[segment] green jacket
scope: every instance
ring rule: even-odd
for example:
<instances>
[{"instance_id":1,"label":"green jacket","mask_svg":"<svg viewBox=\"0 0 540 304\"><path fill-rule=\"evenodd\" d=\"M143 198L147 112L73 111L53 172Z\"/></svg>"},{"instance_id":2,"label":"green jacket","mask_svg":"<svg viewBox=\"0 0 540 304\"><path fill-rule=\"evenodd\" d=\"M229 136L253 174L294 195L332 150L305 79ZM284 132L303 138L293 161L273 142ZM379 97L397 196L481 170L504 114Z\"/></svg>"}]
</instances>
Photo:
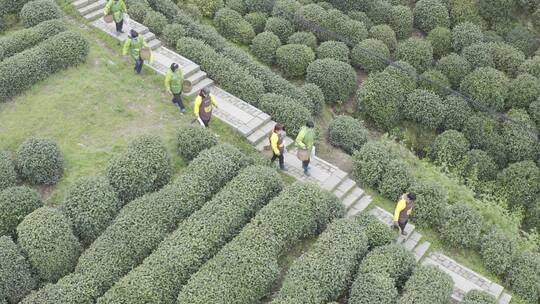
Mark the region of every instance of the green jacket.
<instances>
[{"instance_id":1,"label":"green jacket","mask_svg":"<svg viewBox=\"0 0 540 304\"><path fill-rule=\"evenodd\" d=\"M295 142L296 146L302 149L307 149L309 153L311 153L314 145L315 137L315 132L313 128L309 128L305 126L303 127L302 127L296 138Z\"/></svg>"},{"instance_id":2,"label":"green jacket","mask_svg":"<svg viewBox=\"0 0 540 304\"><path fill-rule=\"evenodd\" d=\"M124 14L127 10L124 0L119 0L117 1L113 0L109 0L106 6L104 11L105 15L111 14L112 12L114 21L118 23L119 22L123 20L123 16Z\"/></svg>"},{"instance_id":3,"label":"green jacket","mask_svg":"<svg viewBox=\"0 0 540 304\"><path fill-rule=\"evenodd\" d=\"M135 59L139 58L140 51L143 47L147 46L146 41L145 43L144 38L139 35L137 38L133 39L134 38L129 38L125 41L123 49L123 55L128 55L128 53Z\"/></svg>"},{"instance_id":4,"label":"green jacket","mask_svg":"<svg viewBox=\"0 0 540 304\"><path fill-rule=\"evenodd\" d=\"M170 68L165 77L165 86L167 90L168 91L174 94L182 93L182 89L184 78L183 74L180 68L173 72Z\"/></svg>"}]
</instances>

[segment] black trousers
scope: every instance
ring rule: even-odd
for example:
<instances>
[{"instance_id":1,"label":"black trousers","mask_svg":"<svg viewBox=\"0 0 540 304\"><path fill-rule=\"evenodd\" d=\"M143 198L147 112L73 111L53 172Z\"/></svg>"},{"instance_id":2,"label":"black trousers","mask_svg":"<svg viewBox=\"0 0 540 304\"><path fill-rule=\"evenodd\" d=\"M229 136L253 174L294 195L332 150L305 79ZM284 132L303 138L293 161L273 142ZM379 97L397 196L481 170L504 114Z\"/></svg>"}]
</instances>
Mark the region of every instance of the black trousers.
<instances>
[{"instance_id":1,"label":"black trousers","mask_svg":"<svg viewBox=\"0 0 540 304\"><path fill-rule=\"evenodd\" d=\"M201 118L201 120L206 128L210 127L209 126L210 119L206 120L202 120Z\"/></svg>"},{"instance_id":2,"label":"black trousers","mask_svg":"<svg viewBox=\"0 0 540 304\"><path fill-rule=\"evenodd\" d=\"M140 74L143 66L144 64L144 60L139 56L136 60L135 68L134 68L137 73Z\"/></svg>"},{"instance_id":3,"label":"black trousers","mask_svg":"<svg viewBox=\"0 0 540 304\"><path fill-rule=\"evenodd\" d=\"M280 168L283 168L284 166L284 158L283 153L280 153L280 155L277 155L274 153L271 159L271 163L273 164L277 158L279 160L279 164Z\"/></svg>"},{"instance_id":4,"label":"black trousers","mask_svg":"<svg viewBox=\"0 0 540 304\"><path fill-rule=\"evenodd\" d=\"M181 110L185 110L185 107L183 103L182 97L182 93L181 92L177 94L174 94L173 92L173 97L172 102L178 106Z\"/></svg>"},{"instance_id":5,"label":"black trousers","mask_svg":"<svg viewBox=\"0 0 540 304\"><path fill-rule=\"evenodd\" d=\"M123 28L123 19L119 22L115 22L116 27L116 31L119 32L121 32Z\"/></svg>"},{"instance_id":6,"label":"black trousers","mask_svg":"<svg viewBox=\"0 0 540 304\"><path fill-rule=\"evenodd\" d=\"M310 163L310 159L303 161L302 162L302 166L304 169L305 170L307 169Z\"/></svg>"},{"instance_id":7,"label":"black trousers","mask_svg":"<svg viewBox=\"0 0 540 304\"><path fill-rule=\"evenodd\" d=\"M408 220L406 220L402 222L400 221L398 221L398 224L401 230L401 231L405 231L405 228L408 222Z\"/></svg>"}]
</instances>

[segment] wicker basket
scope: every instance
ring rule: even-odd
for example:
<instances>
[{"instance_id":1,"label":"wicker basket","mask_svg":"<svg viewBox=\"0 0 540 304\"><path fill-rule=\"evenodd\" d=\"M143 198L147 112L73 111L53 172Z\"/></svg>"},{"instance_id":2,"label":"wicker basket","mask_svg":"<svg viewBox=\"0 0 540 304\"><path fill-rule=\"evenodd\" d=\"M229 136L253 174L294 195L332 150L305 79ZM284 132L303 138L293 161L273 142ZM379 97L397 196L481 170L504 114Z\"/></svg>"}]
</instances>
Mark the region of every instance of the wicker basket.
<instances>
[{"instance_id":1,"label":"wicker basket","mask_svg":"<svg viewBox=\"0 0 540 304\"><path fill-rule=\"evenodd\" d=\"M151 57L151 52L150 48L146 47L143 47L140 51L140 55L141 59L142 59L146 61L150 59Z\"/></svg>"},{"instance_id":2,"label":"wicker basket","mask_svg":"<svg viewBox=\"0 0 540 304\"><path fill-rule=\"evenodd\" d=\"M297 152L297 158L301 161L306 161L310 159L310 154L307 149L298 149Z\"/></svg>"},{"instance_id":3,"label":"wicker basket","mask_svg":"<svg viewBox=\"0 0 540 304\"><path fill-rule=\"evenodd\" d=\"M104 16L103 19L105 23L110 23L114 22L114 19L112 14L108 14Z\"/></svg>"},{"instance_id":4,"label":"wicker basket","mask_svg":"<svg viewBox=\"0 0 540 304\"><path fill-rule=\"evenodd\" d=\"M183 87L182 88L184 93L187 93L191 92L192 88L193 87L191 82L188 80L184 80L183 85Z\"/></svg>"}]
</instances>

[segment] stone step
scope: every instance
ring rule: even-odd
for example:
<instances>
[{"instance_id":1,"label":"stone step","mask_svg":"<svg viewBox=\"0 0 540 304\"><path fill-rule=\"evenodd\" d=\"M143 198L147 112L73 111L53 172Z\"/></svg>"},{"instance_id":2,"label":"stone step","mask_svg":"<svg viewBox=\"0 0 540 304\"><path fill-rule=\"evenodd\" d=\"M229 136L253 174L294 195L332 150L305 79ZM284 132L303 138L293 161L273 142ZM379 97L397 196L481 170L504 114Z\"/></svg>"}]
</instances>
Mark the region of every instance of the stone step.
<instances>
[{"instance_id":1,"label":"stone step","mask_svg":"<svg viewBox=\"0 0 540 304\"><path fill-rule=\"evenodd\" d=\"M99 0L77 0L73 2L72 3L72 4L77 10L98 1Z\"/></svg>"},{"instance_id":2,"label":"stone step","mask_svg":"<svg viewBox=\"0 0 540 304\"><path fill-rule=\"evenodd\" d=\"M404 246L406 250L411 251L416 247L422 236L418 233L415 230L409 238L403 245Z\"/></svg>"},{"instance_id":3,"label":"stone step","mask_svg":"<svg viewBox=\"0 0 540 304\"><path fill-rule=\"evenodd\" d=\"M184 96L189 97L194 97L199 94L200 91L205 88L208 87L212 86L214 83L212 79L206 78L198 83L194 86L193 86L191 91L187 93L184 93Z\"/></svg>"},{"instance_id":4,"label":"stone step","mask_svg":"<svg viewBox=\"0 0 540 304\"><path fill-rule=\"evenodd\" d=\"M500 298L499 297L498 304L508 304L510 303L512 298L511 295L505 292L505 294L504 292Z\"/></svg>"},{"instance_id":5,"label":"stone step","mask_svg":"<svg viewBox=\"0 0 540 304\"><path fill-rule=\"evenodd\" d=\"M200 70L195 73L191 75L187 76L184 76L186 80L190 81L192 85L195 85L207 77L207 73L203 71Z\"/></svg>"},{"instance_id":6,"label":"stone step","mask_svg":"<svg viewBox=\"0 0 540 304\"><path fill-rule=\"evenodd\" d=\"M268 137L272 131L276 123L275 121L270 120L260 128L254 131L251 135L247 137L248 142L253 145L258 147L259 143L260 143L264 140L269 138ZM264 143L263 148L265 144Z\"/></svg>"},{"instance_id":7,"label":"stone step","mask_svg":"<svg viewBox=\"0 0 540 304\"><path fill-rule=\"evenodd\" d=\"M77 10L81 13L80 14L84 16L96 11L100 11L103 16L103 9L104 9L106 5L106 1L104 0L99 0L95 2L83 7L82 7Z\"/></svg>"},{"instance_id":8,"label":"stone step","mask_svg":"<svg viewBox=\"0 0 540 304\"><path fill-rule=\"evenodd\" d=\"M426 253L430 247L431 245L431 243L427 241L424 241L423 243L414 248L413 252L415 256L416 261L419 262L421 259Z\"/></svg>"},{"instance_id":9,"label":"stone step","mask_svg":"<svg viewBox=\"0 0 540 304\"><path fill-rule=\"evenodd\" d=\"M382 222L391 227L393 226L393 215L389 212L379 207L375 207L368 212L372 214ZM413 232L415 230L415 226L410 223L409 222L406 226L405 231L408 235L404 236L400 234L396 241L398 243L402 243L406 241Z\"/></svg>"},{"instance_id":10,"label":"stone step","mask_svg":"<svg viewBox=\"0 0 540 304\"><path fill-rule=\"evenodd\" d=\"M155 40L156 38L155 34L151 32L147 32L143 34L142 35L142 36L147 43L149 43L151 41Z\"/></svg>"},{"instance_id":11,"label":"stone step","mask_svg":"<svg viewBox=\"0 0 540 304\"><path fill-rule=\"evenodd\" d=\"M152 50L156 50L157 48L161 47L162 44L160 40L156 39L152 40L148 42L147 43L148 47Z\"/></svg>"},{"instance_id":12,"label":"stone step","mask_svg":"<svg viewBox=\"0 0 540 304\"><path fill-rule=\"evenodd\" d=\"M352 192L343 199L342 203L346 210L350 209L353 204L354 204L362 198L364 194L364 191L361 189L357 187L352 191Z\"/></svg>"},{"instance_id":13,"label":"stone step","mask_svg":"<svg viewBox=\"0 0 540 304\"><path fill-rule=\"evenodd\" d=\"M361 199L354 204L352 206L350 209L352 215L356 215L356 214L365 210L369 205L372 201L372 197L369 195L364 195Z\"/></svg>"},{"instance_id":14,"label":"stone step","mask_svg":"<svg viewBox=\"0 0 540 304\"><path fill-rule=\"evenodd\" d=\"M82 14L81 12L81 15L83 15L85 19L91 22L99 19L103 17L103 11L101 10L97 10L87 14Z\"/></svg>"},{"instance_id":15,"label":"stone step","mask_svg":"<svg viewBox=\"0 0 540 304\"><path fill-rule=\"evenodd\" d=\"M345 179L344 179L341 184L340 183L336 189L335 188L334 194L340 199L344 198L346 194L352 190L356 185L356 182L349 178Z\"/></svg>"}]
</instances>

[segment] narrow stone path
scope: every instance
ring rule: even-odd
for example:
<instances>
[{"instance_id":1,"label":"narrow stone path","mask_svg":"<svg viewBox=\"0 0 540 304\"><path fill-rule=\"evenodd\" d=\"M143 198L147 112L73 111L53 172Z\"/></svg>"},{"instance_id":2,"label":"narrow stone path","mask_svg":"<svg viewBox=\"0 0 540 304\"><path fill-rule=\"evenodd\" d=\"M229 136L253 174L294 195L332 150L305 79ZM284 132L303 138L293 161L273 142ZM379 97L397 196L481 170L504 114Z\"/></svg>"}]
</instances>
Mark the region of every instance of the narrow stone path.
<instances>
[{"instance_id":1,"label":"narrow stone path","mask_svg":"<svg viewBox=\"0 0 540 304\"><path fill-rule=\"evenodd\" d=\"M72 3L78 11L94 26L122 42L126 39L129 30L134 29L144 37L154 54L154 63L144 63L161 75L165 74L171 64L175 62L180 65L186 79L192 82L193 89L184 96L193 97L204 88L209 88L211 92L216 98L219 108L215 113L216 117L223 121L245 137L259 151L263 152L268 142L268 137L275 123L270 116L218 87L214 83L197 64L167 48L143 25L132 20L124 29L126 33L117 35L113 24L106 24L103 20L103 9L105 5L105 0L77 0ZM410 224L406 228L407 236L400 236L395 240L414 254L417 261L423 264L431 264L439 267L453 278L455 283L453 299L458 302L462 300L464 294L471 289L477 289L485 291L495 296L500 304L509 304L511 297L508 293L503 293L503 287L494 283L464 267L447 257L437 252L431 252L426 256L431 244L427 241L421 242L422 235L416 231L414 225ZM347 216L353 216L367 209L372 201L372 197L364 192L350 177L348 173L317 157L312 158L311 164L312 168L310 177L304 176L300 161L296 157L296 149L292 149L285 154L285 161L288 168L287 173L299 180L318 184L321 188L333 192L342 202L347 211ZM392 225L392 214L378 207L373 207L369 212L388 225ZM286 146L292 146L293 139L287 137L285 141Z\"/></svg>"}]
</instances>

